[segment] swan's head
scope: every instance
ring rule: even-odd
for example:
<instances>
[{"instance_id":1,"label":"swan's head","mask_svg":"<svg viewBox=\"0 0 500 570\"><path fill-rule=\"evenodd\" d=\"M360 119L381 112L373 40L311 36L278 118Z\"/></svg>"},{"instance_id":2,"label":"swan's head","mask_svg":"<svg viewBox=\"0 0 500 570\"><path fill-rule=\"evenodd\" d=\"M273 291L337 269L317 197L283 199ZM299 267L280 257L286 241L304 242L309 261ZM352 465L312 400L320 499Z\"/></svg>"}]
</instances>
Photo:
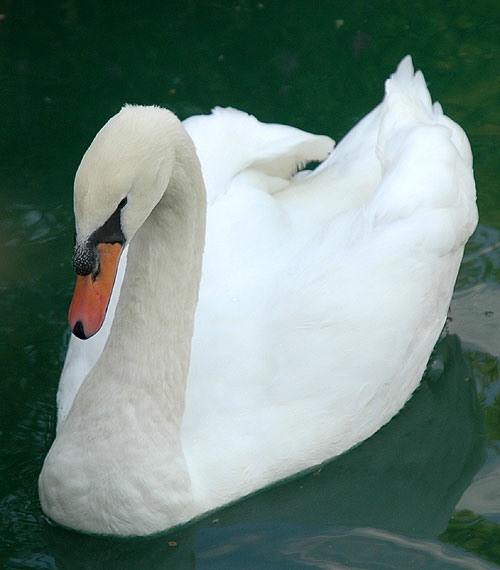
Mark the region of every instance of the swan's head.
<instances>
[{"instance_id":1,"label":"swan's head","mask_svg":"<svg viewBox=\"0 0 500 570\"><path fill-rule=\"evenodd\" d=\"M70 325L74 334L80 338L88 338L98 331L104 319L112 289L121 252L148 217L166 191L174 162L175 145L171 141L182 128L179 121L170 111L157 107L126 106L101 129L84 155L76 175L74 189L74 205L76 228L76 239L73 262L78 277L69 317ZM80 315L83 307L91 306L92 319L86 319L84 327Z\"/></svg>"}]
</instances>

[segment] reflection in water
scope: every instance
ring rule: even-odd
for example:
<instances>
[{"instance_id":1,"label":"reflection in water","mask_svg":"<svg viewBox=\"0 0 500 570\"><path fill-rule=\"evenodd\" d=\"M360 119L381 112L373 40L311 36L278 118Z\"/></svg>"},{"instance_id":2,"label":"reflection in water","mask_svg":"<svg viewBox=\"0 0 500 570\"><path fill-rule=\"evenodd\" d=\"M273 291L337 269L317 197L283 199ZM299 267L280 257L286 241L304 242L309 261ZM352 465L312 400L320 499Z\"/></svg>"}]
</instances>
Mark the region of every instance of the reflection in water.
<instances>
[{"instance_id":1,"label":"reflection in water","mask_svg":"<svg viewBox=\"0 0 500 570\"><path fill-rule=\"evenodd\" d=\"M500 287L493 283L480 283L472 287L461 291L455 294L451 307L452 317L449 328L451 332L459 334L462 341L472 346L478 346L483 351L500 358L500 344L497 332L500 328Z\"/></svg>"},{"instance_id":2,"label":"reflection in water","mask_svg":"<svg viewBox=\"0 0 500 570\"><path fill-rule=\"evenodd\" d=\"M500 231L483 224L479 224L467 247L466 254L463 259L458 281L458 287L454 294L450 309L452 317L449 323L449 331L458 335L463 343L473 347L478 347L481 351L500 357L500 346L498 330L500 332L500 287L498 283L498 275L500 275Z\"/></svg>"},{"instance_id":3,"label":"reflection in water","mask_svg":"<svg viewBox=\"0 0 500 570\"><path fill-rule=\"evenodd\" d=\"M206 538L212 543L200 558L199 568L215 568L222 570L265 568L284 568L288 570L314 568L327 570L382 569L389 570L414 569L437 570L465 569L470 570L493 570L494 566L436 541L412 539L377 529L349 528L311 528L282 525L273 529L274 540L271 545L261 539L267 534L266 528L257 526L243 529L235 526L231 535L226 533L222 547L216 534L208 534ZM250 540L244 541L240 533L245 532L244 536L250 536ZM221 560L222 551L226 556Z\"/></svg>"},{"instance_id":4,"label":"reflection in water","mask_svg":"<svg viewBox=\"0 0 500 570\"><path fill-rule=\"evenodd\" d=\"M437 346L424 381L402 412L371 438L350 452L315 471L253 496L174 533L149 539L109 539L85 536L46 525L51 554L58 568L121 568L176 568L262 568L267 556L272 556L272 568L303 568L315 562L319 568L356 568L358 562L370 560L372 569L381 561L394 564L384 568L399 568L405 550L418 564L413 568L434 568L439 561L451 564L442 568L483 568L476 561L473 567L465 555L453 566L460 555L450 547L419 539L434 537L445 529L455 505L484 460L484 423L467 362L463 358L457 337L447 336ZM322 557L315 557L319 547Z\"/></svg>"},{"instance_id":5,"label":"reflection in water","mask_svg":"<svg viewBox=\"0 0 500 570\"><path fill-rule=\"evenodd\" d=\"M491 459L491 463L476 476L471 484L461 498L456 509L466 509L484 515L500 524L500 457L497 456Z\"/></svg>"}]
</instances>

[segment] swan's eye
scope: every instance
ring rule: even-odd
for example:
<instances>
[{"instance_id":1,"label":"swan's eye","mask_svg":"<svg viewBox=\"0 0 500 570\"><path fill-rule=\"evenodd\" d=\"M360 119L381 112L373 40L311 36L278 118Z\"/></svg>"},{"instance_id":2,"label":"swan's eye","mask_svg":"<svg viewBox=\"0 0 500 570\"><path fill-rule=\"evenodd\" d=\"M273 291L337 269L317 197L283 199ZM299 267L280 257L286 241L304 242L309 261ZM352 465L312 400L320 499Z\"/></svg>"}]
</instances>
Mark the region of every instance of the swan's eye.
<instances>
[{"instance_id":1,"label":"swan's eye","mask_svg":"<svg viewBox=\"0 0 500 570\"><path fill-rule=\"evenodd\" d=\"M75 270L78 275L87 275L92 274L94 280L99 272L99 255L97 251L98 244L107 243L113 244L115 243L124 244L126 240L121 227L121 211L127 203L127 196L120 201L117 208L104 224L91 234L84 244L75 244L73 259L73 265Z\"/></svg>"}]
</instances>

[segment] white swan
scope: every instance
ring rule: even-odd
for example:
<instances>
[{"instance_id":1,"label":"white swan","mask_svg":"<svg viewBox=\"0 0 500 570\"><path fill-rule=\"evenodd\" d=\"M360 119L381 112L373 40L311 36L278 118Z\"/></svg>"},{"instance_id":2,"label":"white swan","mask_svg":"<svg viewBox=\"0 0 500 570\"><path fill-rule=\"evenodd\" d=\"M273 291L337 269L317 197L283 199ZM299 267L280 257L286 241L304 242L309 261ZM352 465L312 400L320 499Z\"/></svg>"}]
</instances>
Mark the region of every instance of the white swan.
<instances>
[{"instance_id":1,"label":"white swan","mask_svg":"<svg viewBox=\"0 0 500 570\"><path fill-rule=\"evenodd\" d=\"M315 171L293 173L309 160L324 160L333 147L332 140L280 125L266 125L239 111L216 109L211 116L193 117L181 124L169 111L154 107L125 107L102 128L83 158L75 179L76 246L74 264L79 276L70 315L71 326L79 336L88 336L100 328L115 271L107 266L109 258L115 267L121 246L128 244L127 266L113 323L101 357L102 338L86 363L81 351L86 341L72 340L60 386L58 433L44 463L39 485L42 508L50 518L68 527L96 533L142 535L167 529L331 458L367 438L398 412L417 386L445 321L464 246L477 222L471 151L464 132L432 103L423 77L406 57L387 83L384 101L364 118ZM205 229L205 191L197 155L200 159L209 199L202 285L200 281Z\"/></svg>"}]
</instances>

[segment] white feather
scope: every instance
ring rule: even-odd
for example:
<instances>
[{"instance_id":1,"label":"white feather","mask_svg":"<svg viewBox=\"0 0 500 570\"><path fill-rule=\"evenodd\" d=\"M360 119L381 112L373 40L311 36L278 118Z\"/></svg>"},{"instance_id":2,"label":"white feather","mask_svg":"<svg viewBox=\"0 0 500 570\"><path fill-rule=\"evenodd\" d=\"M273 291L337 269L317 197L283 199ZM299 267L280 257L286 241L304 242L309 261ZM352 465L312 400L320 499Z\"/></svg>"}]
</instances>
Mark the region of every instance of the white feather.
<instances>
[{"instance_id":1,"label":"white feather","mask_svg":"<svg viewBox=\"0 0 500 570\"><path fill-rule=\"evenodd\" d=\"M101 353L113 316L114 306L99 337L84 342L72 338L59 389L59 432L39 485L45 512L63 524L88 531L121 534L147 534L181 523L339 454L373 434L402 408L420 381L434 345L444 325L464 247L477 222L471 152L465 133L432 102L422 74L414 71L408 56L386 83L385 100L348 133L333 152L332 140L285 126L265 124L238 110L216 108L210 116L192 117L183 123L195 144L207 190L208 202L203 270L196 312L184 409L171 403L180 386L155 387L152 379L167 366L181 366L184 351L160 345L153 335L123 349L124 357L89 370ZM151 286L153 298L143 301L136 294L137 309L157 330L176 326L175 318L157 324L164 303L182 302L185 282L175 282L169 267L158 262L157 274L150 273L165 288ZM129 384L127 359L137 358L141 365L132 364L138 385ZM126 324L131 330L138 325L120 320L120 340L127 345ZM126 277L135 275L133 251L130 245ZM296 172L311 160L324 162L314 171ZM169 248L185 246L173 237ZM64 483L70 471L74 480Z\"/></svg>"}]
</instances>

